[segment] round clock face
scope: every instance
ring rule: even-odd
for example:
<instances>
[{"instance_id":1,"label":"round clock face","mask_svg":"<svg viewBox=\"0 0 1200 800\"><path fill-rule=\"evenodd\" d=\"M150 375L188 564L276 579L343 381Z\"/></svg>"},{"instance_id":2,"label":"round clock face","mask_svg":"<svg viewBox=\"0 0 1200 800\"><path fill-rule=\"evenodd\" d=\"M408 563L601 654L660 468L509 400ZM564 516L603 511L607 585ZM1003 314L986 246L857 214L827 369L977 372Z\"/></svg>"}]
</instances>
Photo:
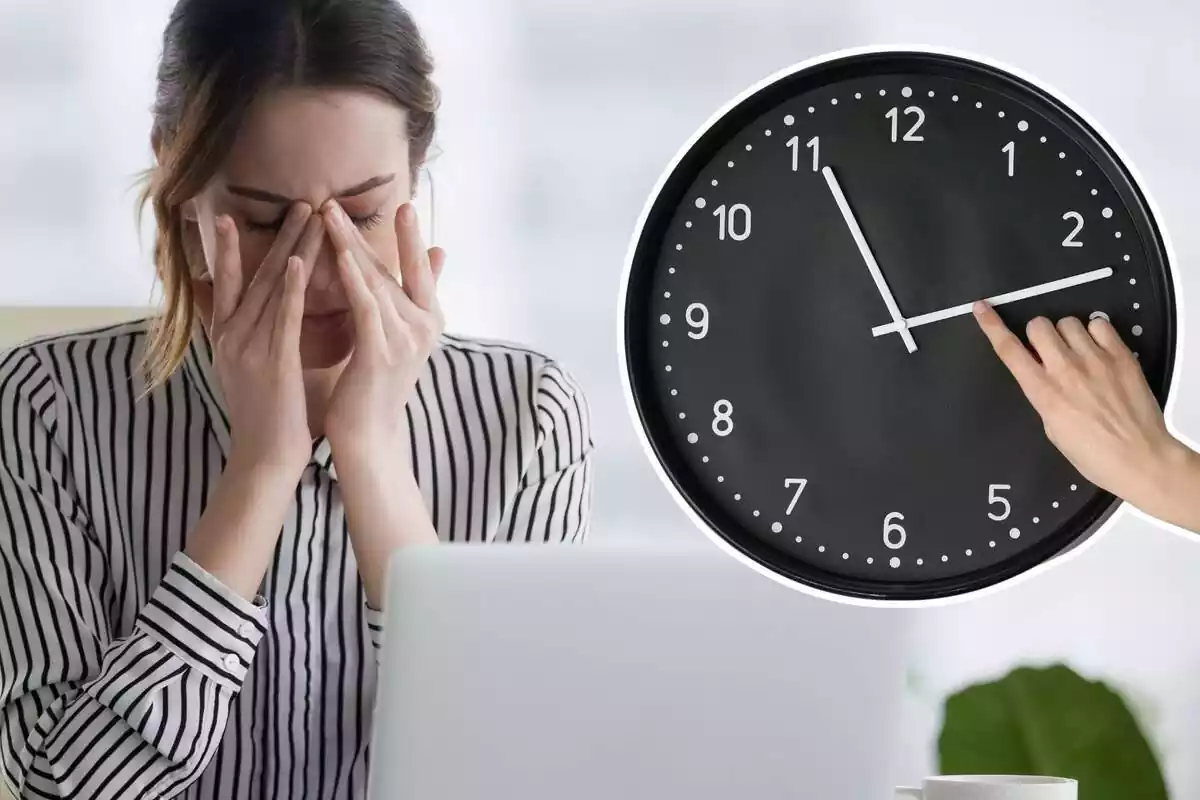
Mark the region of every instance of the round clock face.
<instances>
[{"instance_id":1,"label":"round clock face","mask_svg":"<svg viewBox=\"0 0 1200 800\"><path fill-rule=\"evenodd\" d=\"M869 600L916 600L963 594L1011 578L1063 552L1095 532L1119 501L1086 482L1047 440L1041 422L988 344L969 310L973 301L987 298L1021 337L1030 318L1106 315L1137 355L1159 402L1166 403L1178 334L1168 248L1144 193L1109 143L1062 99L1010 71L959 55L905 50L841 54L777 76L732 104L689 143L659 183L634 240L623 290L623 355L630 401L669 487L709 530L756 563L801 586Z\"/></svg>"}]
</instances>

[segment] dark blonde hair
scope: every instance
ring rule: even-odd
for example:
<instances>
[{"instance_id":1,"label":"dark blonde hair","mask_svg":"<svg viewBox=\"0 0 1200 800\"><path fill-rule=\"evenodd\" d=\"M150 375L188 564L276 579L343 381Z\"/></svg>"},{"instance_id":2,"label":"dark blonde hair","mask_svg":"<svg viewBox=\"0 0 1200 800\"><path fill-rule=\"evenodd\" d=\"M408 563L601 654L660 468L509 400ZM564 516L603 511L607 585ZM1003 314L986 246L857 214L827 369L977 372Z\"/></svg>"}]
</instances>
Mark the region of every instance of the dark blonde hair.
<instances>
[{"instance_id":1,"label":"dark blonde hair","mask_svg":"<svg viewBox=\"0 0 1200 800\"><path fill-rule=\"evenodd\" d=\"M192 282L186 245L182 205L203 190L227 156L249 107L263 91L283 87L321 87L362 89L389 99L407 110L412 187L427 155L434 135L439 93L431 78L434 62L410 14L394 0L178 0L166 27L158 73L152 137L158 157L156 166L146 173L140 206L152 206L157 228L153 252L155 267L163 289L163 307L155 322L143 365L150 387L160 385L176 370L186 353L195 316Z\"/></svg>"}]
</instances>

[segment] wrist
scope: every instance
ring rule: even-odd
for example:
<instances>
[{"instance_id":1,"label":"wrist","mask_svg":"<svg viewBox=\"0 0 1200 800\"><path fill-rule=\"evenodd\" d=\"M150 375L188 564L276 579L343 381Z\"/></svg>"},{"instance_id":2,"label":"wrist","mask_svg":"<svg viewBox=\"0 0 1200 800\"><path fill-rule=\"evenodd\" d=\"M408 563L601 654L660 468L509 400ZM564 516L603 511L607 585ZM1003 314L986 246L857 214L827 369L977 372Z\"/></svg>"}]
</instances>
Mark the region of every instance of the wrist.
<instances>
[{"instance_id":1,"label":"wrist","mask_svg":"<svg viewBox=\"0 0 1200 800\"><path fill-rule=\"evenodd\" d=\"M327 432L331 450L340 475L349 471L392 471L409 469L411 444L407 430L368 438L357 434L348 433L342 434L336 431Z\"/></svg>"},{"instance_id":2,"label":"wrist","mask_svg":"<svg viewBox=\"0 0 1200 800\"><path fill-rule=\"evenodd\" d=\"M222 476L223 482L233 487L239 487L257 493L265 492L269 494L285 493L290 495L300 478L303 467L298 458L276 458L237 448L235 444L228 457Z\"/></svg>"},{"instance_id":3,"label":"wrist","mask_svg":"<svg viewBox=\"0 0 1200 800\"><path fill-rule=\"evenodd\" d=\"M1150 460L1148 467L1144 474L1146 485L1141 497L1128 499L1141 510L1158 519L1195 530L1200 527L1200 508L1195 508L1200 492L1196 491L1200 483L1200 455L1174 437L1170 437Z\"/></svg>"},{"instance_id":4,"label":"wrist","mask_svg":"<svg viewBox=\"0 0 1200 800\"><path fill-rule=\"evenodd\" d=\"M298 478L278 466L253 458L243 451L231 453L196 526L189 533L184 552L201 568L248 600L254 598L270 562L291 503Z\"/></svg>"}]
</instances>

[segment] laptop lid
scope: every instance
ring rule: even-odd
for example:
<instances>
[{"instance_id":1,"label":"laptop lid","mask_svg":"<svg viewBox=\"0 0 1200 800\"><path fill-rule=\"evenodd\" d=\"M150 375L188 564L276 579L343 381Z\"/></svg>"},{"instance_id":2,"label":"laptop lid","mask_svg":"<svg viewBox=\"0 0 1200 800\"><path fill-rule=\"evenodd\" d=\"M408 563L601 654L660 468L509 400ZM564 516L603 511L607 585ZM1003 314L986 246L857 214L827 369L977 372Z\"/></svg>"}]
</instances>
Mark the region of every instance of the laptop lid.
<instances>
[{"instance_id":1,"label":"laptop lid","mask_svg":"<svg viewBox=\"0 0 1200 800\"><path fill-rule=\"evenodd\" d=\"M454 545L412 549L395 557L389 575L388 619L372 750L372 797L441 798L519 797L525 800L609 800L644 797L725 800L736 797L871 800L890 796L897 759L908 614L900 610L855 608L813 598L758 575L706 543L671 546L600 545L519 547Z\"/></svg>"}]
</instances>

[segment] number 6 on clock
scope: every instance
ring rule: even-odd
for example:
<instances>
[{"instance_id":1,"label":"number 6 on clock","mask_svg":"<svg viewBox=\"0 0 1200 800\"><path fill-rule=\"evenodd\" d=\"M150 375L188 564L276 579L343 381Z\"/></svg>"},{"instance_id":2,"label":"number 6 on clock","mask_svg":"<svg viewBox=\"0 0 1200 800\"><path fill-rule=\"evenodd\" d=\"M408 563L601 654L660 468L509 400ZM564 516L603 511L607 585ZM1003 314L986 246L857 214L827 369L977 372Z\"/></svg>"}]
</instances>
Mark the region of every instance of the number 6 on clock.
<instances>
[{"instance_id":1,"label":"number 6 on clock","mask_svg":"<svg viewBox=\"0 0 1200 800\"><path fill-rule=\"evenodd\" d=\"M900 521L904 520L903 514L899 512L891 512L884 518L883 538L885 546L891 549L899 549L903 547L906 541L906 530L897 522L892 522L893 519ZM898 539L893 540L893 534L898 533Z\"/></svg>"}]
</instances>

